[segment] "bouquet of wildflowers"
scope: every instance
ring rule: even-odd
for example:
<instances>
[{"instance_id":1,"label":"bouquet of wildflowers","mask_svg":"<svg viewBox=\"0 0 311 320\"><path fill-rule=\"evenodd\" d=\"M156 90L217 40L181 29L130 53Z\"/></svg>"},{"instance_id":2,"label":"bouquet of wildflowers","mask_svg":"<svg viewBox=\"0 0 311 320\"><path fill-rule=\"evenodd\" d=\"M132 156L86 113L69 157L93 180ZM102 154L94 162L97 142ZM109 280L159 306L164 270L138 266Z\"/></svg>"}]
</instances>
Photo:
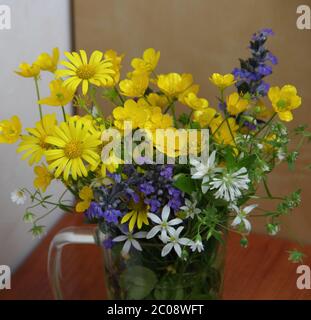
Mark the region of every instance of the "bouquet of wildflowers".
<instances>
[{"instance_id":1,"label":"bouquet of wildflowers","mask_svg":"<svg viewBox=\"0 0 311 320\"><path fill-rule=\"evenodd\" d=\"M104 52L94 51L88 59L84 50L65 54L66 59L58 67L59 53L56 47L51 55L43 52L33 64L22 63L16 73L34 80L37 94L37 105L40 117L33 127L22 132L22 126L18 116L0 122L0 142L5 143L18 143L17 152L35 168L34 191L24 187L12 193L12 201L22 205L28 196L31 202L23 218L33 223L32 232L36 235L41 234L44 227L40 222L43 216L58 208L84 214L87 222L96 223L106 236L102 243L115 259L121 259L133 267L125 272L121 265L114 264L109 275L113 280L117 273L123 280L111 290L123 297L125 290L131 298L174 298L212 297L221 287L221 275L215 265L226 231L230 229L241 235L241 244L247 247L247 236L251 230L251 216L264 216L267 220L267 232L273 236L280 230L280 217L300 204L300 190L285 197L277 197L269 191L268 176L279 162L286 161L292 169L304 140L311 137L305 126L299 126L292 134L301 136L301 142L294 149L289 147L291 136L285 124L293 119L293 111L301 106L301 99L294 85L272 86L264 79L272 73L272 67L278 60L266 47L267 38L273 34L270 29L263 29L252 36L249 48L252 55L247 59L240 59L240 67L225 75L214 73L209 78L217 93L216 109L207 100L199 95L199 85L195 83L192 75L175 73L157 74L156 69L161 54L152 48L145 50L142 57L131 60L132 71L121 80L121 63L124 57L111 50ZM65 192L57 201L45 193L52 179L60 180L77 201L74 207L65 198ZM39 92L39 82L44 70L54 75L50 85L50 96L42 98ZM280 199L280 203L274 211L265 211L256 204L256 199L270 200ZM114 105L112 115L105 115L98 99L103 99ZM147 284L142 291L133 289L134 279L143 275ZM83 115L71 115L64 109L69 103L84 111ZM296 261L302 259L302 254L294 250L289 258ZM263 182L266 194L258 194L257 188ZM40 216L34 211L38 208L48 211ZM58 108L62 110L62 120L57 119ZM178 290L171 290L177 282L181 285ZM180 107L188 112L180 112Z\"/></svg>"}]
</instances>

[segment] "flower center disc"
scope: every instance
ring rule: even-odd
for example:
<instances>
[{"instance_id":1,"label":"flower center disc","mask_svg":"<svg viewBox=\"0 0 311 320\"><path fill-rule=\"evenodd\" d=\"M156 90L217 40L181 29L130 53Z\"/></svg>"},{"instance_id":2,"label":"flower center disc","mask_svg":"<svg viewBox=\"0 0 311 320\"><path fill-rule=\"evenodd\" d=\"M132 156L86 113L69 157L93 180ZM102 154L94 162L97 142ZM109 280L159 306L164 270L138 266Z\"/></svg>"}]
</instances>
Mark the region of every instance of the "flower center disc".
<instances>
[{"instance_id":1,"label":"flower center disc","mask_svg":"<svg viewBox=\"0 0 311 320\"><path fill-rule=\"evenodd\" d=\"M70 159L72 159L80 157L82 153L82 149L81 144L79 141L73 141L75 140L68 142L64 149L65 155Z\"/></svg>"},{"instance_id":2,"label":"flower center disc","mask_svg":"<svg viewBox=\"0 0 311 320\"><path fill-rule=\"evenodd\" d=\"M76 73L79 78L82 79L86 80L92 78L95 74L95 69L94 67L89 65L90 64L84 64L86 65L82 65L77 69Z\"/></svg>"}]
</instances>

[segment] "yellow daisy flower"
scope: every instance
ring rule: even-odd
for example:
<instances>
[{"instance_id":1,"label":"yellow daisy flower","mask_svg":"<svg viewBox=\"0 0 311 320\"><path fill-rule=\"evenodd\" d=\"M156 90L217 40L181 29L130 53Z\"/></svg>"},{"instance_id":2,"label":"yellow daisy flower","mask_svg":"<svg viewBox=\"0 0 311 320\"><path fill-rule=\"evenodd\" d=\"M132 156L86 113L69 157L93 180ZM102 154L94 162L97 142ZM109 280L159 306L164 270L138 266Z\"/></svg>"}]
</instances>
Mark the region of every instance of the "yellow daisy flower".
<instances>
[{"instance_id":1,"label":"yellow daisy flower","mask_svg":"<svg viewBox=\"0 0 311 320\"><path fill-rule=\"evenodd\" d=\"M44 164L41 166L36 166L34 169L34 173L35 173L37 177L35 178L34 183L35 188L40 189L44 192L46 191L46 189L50 184L53 178L53 174L50 172L49 171L45 165Z\"/></svg>"},{"instance_id":2,"label":"yellow daisy flower","mask_svg":"<svg viewBox=\"0 0 311 320\"><path fill-rule=\"evenodd\" d=\"M58 62L59 60L59 50L56 46L56 48L54 48L51 55L45 52L39 55L35 63L39 66L41 70L48 71L52 72L53 73L56 71Z\"/></svg>"},{"instance_id":3,"label":"yellow daisy flower","mask_svg":"<svg viewBox=\"0 0 311 320\"><path fill-rule=\"evenodd\" d=\"M294 86L290 85L286 85L281 88L277 87L271 87L268 92L268 97L272 104L274 111L278 113L278 115L281 120L289 122L289 121L293 120L293 116L291 110L298 108L301 104L301 97L297 95L297 90Z\"/></svg>"},{"instance_id":4,"label":"yellow daisy flower","mask_svg":"<svg viewBox=\"0 0 311 320\"><path fill-rule=\"evenodd\" d=\"M19 70L16 70L15 73L23 77L32 77L36 78L38 77L40 73L40 69L39 65L35 64L33 64L31 65L25 62L24 62L19 65Z\"/></svg>"},{"instance_id":5,"label":"yellow daisy flower","mask_svg":"<svg viewBox=\"0 0 311 320\"><path fill-rule=\"evenodd\" d=\"M79 198L83 201L78 202L76 205L76 211L80 213L86 211L89 207L94 197L93 191L90 187L86 186L84 186L79 192Z\"/></svg>"},{"instance_id":6,"label":"yellow daisy flower","mask_svg":"<svg viewBox=\"0 0 311 320\"><path fill-rule=\"evenodd\" d=\"M22 127L20 120L18 116L12 116L10 120L4 120L0 121L0 143L4 143L11 144L15 143L20 137L20 135Z\"/></svg>"},{"instance_id":7,"label":"yellow daisy flower","mask_svg":"<svg viewBox=\"0 0 311 320\"><path fill-rule=\"evenodd\" d=\"M74 95L74 91L70 90L70 88L63 86L63 82L61 79L57 79L50 82L49 86L50 88L50 92L51 92L50 96L42 99L38 101L38 104L43 104L51 106L64 106L66 105L73 99Z\"/></svg>"},{"instance_id":8,"label":"yellow daisy flower","mask_svg":"<svg viewBox=\"0 0 311 320\"><path fill-rule=\"evenodd\" d=\"M136 224L138 229L141 229L143 224L148 225L149 225L148 216L148 206L145 205L143 201L141 201L137 203L135 203L132 201L129 206L132 211L131 211L124 215L121 221L121 224L125 223L129 221L129 229L130 233L134 228Z\"/></svg>"},{"instance_id":9,"label":"yellow daisy flower","mask_svg":"<svg viewBox=\"0 0 311 320\"><path fill-rule=\"evenodd\" d=\"M97 50L93 52L89 60L89 62L85 51L80 49L80 55L75 52L70 53L65 51L65 55L69 61L63 61L60 63L69 69L57 70L56 73L57 77L69 77L64 81L64 85L69 87L71 91L76 91L77 87L82 83L82 91L83 95L87 95L89 84L92 84L96 86L102 86L111 85L113 82L113 77L115 73L112 62L108 59L102 60L103 56L103 53Z\"/></svg>"},{"instance_id":10,"label":"yellow daisy flower","mask_svg":"<svg viewBox=\"0 0 311 320\"><path fill-rule=\"evenodd\" d=\"M38 121L35 128L27 128L29 135L22 135L22 141L17 149L17 152L22 152L26 151L22 157L23 160L29 157L29 164L38 163L41 159L45 152L49 147L45 140L48 135L52 134L53 130L57 123L55 114L49 114L44 116L42 120Z\"/></svg>"},{"instance_id":11,"label":"yellow daisy flower","mask_svg":"<svg viewBox=\"0 0 311 320\"><path fill-rule=\"evenodd\" d=\"M64 180L68 180L70 174L75 181L78 177L87 176L88 172L85 163L87 163L94 167L95 167L100 158L98 147L101 143L100 138L100 132L96 133L91 129L92 125L90 122L86 122L80 119L76 120L71 118L66 122L62 122L59 126L55 127L53 134L47 137L45 141L54 148L45 152L46 158L49 163L49 170L53 170L56 169L54 174L57 179L62 173Z\"/></svg>"}]
</instances>

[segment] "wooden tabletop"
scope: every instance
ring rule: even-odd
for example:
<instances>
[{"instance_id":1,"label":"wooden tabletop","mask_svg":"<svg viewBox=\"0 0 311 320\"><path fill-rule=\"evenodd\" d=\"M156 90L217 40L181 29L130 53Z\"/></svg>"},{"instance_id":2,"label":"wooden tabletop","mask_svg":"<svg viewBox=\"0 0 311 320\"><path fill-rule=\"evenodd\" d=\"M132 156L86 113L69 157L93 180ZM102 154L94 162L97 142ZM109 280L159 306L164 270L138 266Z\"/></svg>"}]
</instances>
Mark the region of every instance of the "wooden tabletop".
<instances>
[{"instance_id":1,"label":"wooden tabletop","mask_svg":"<svg viewBox=\"0 0 311 320\"><path fill-rule=\"evenodd\" d=\"M299 290L296 286L297 275L296 271L297 265L288 261L287 250L297 247L290 242L262 235L251 235L248 249L240 248L239 239L235 234L230 234L228 242L224 290L224 299L298 299L311 300L311 290ZM63 255L63 271L64 295L65 299L105 299L104 281L103 277L101 253L99 248L91 245L73 245L66 248ZM63 218L43 240L16 272L12 277L11 290L0 290L0 299L53 299L47 276L47 256L49 243L55 233L64 227L83 224L81 215L69 214ZM303 264L311 265L311 246L306 246L303 251L308 255Z\"/></svg>"}]
</instances>

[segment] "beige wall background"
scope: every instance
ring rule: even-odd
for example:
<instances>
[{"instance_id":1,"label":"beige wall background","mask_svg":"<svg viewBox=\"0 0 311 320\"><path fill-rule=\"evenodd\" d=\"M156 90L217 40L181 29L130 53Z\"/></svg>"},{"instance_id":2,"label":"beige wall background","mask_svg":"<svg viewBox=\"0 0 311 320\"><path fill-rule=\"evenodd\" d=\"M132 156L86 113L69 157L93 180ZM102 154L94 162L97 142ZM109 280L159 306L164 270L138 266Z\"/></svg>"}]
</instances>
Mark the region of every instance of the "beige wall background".
<instances>
[{"instance_id":1,"label":"beige wall background","mask_svg":"<svg viewBox=\"0 0 311 320\"><path fill-rule=\"evenodd\" d=\"M252 33L264 27L271 27L277 35L269 40L269 48L279 59L279 65L275 67L273 75L268 79L273 85L295 84L303 98L303 106L295 112L295 119L291 124L291 128L303 122L311 124L311 30L298 30L296 26L297 15L296 10L299 5L304 4L311 6L311 0L216 0L113 0L73 0L73 11L76 49L84 48L89 52L96 49L102 50L113 49L126 54L123 71L126 72L131 58L141 55L145 48L153 47L161 51L161 58L157 72L188 72L194 74L195 82L201 85L200 94L209 99L211 106L216 104L215 89L209 82L208 78L212 72L229 73L238 63L238 57L248 57L247 45ZM288 237L311 243L311 171L305 168L311 161L311 144L304 148L294 173L289 173L285 164L281 165L270 178L272 193L285 195L300 187L303 188L303 203L291 216L285 218L281 236ZM256 231L262 232L264 223L257 218L254 224ZM261 205L271 209L275 204L268 203ZM111 109L109 105L103 105L108 115Z\"/></svg>"}]
</instances>

